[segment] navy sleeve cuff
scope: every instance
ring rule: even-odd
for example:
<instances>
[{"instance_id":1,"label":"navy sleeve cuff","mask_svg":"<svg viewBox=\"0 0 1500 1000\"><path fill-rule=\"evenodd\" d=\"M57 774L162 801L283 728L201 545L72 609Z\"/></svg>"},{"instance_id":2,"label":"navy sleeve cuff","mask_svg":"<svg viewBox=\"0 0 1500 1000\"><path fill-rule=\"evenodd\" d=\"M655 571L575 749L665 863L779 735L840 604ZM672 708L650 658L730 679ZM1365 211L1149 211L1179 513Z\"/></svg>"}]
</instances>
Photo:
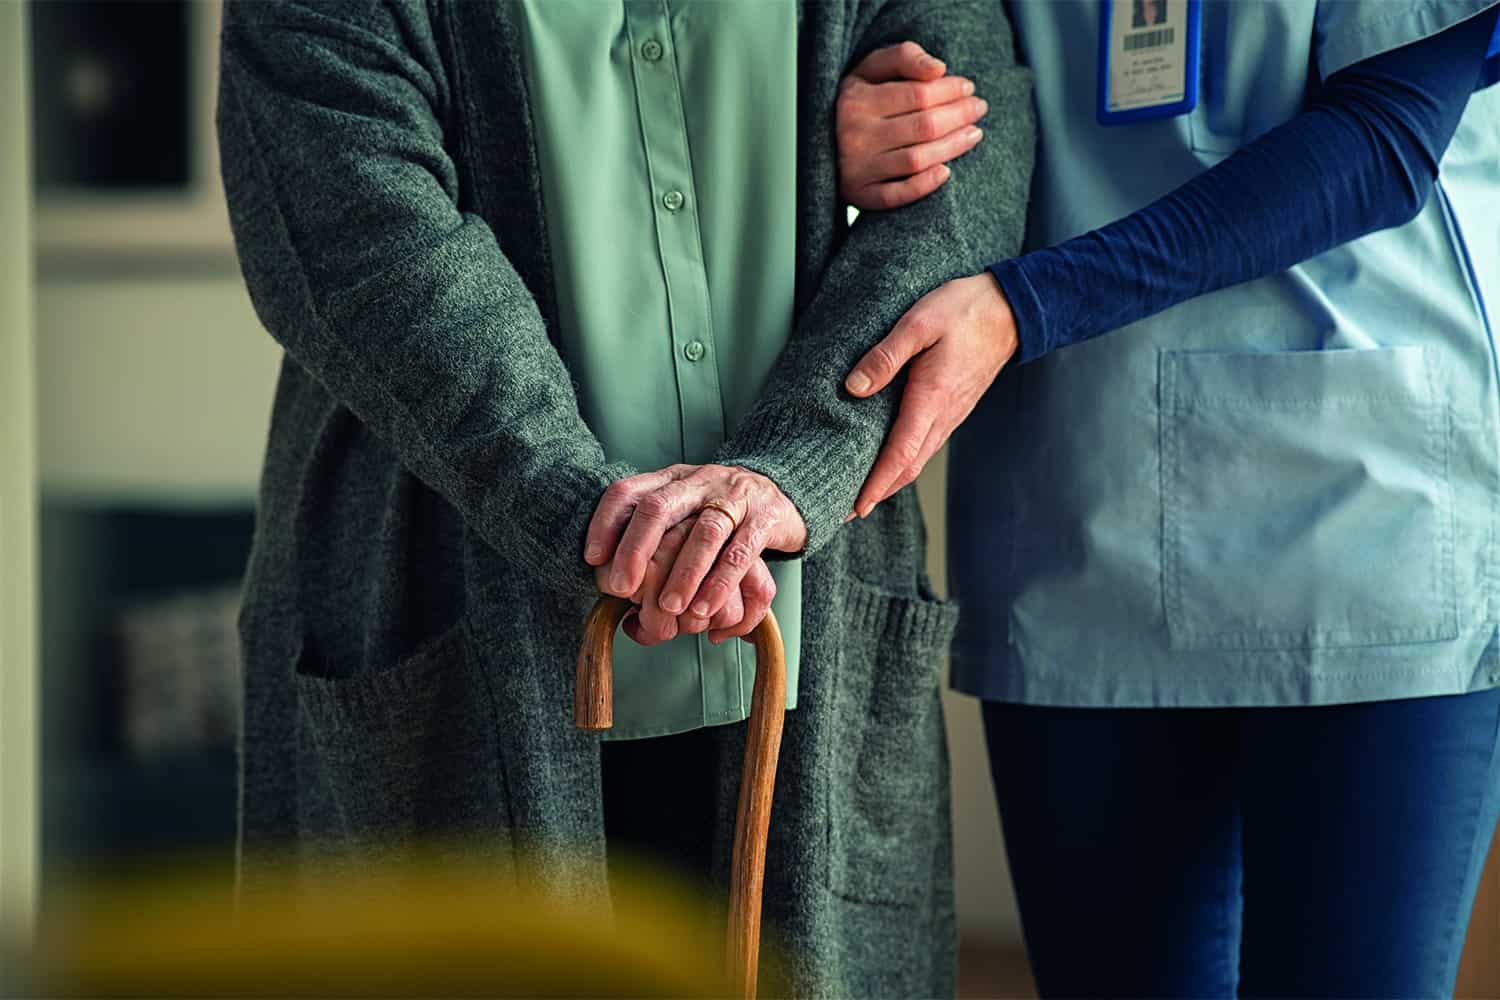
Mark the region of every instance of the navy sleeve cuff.
<instances>
[{"instance_id":1,"label":"navy sleeve cuff","mask_svg":"<svg viewBox=\"0 0 1500 1000\"><path fill-rule=\"evenodd\" d=\"M991 265L988 269L999 285L1011 308L1017 332L1018 349L1010 364L1023 364L1049 353L1054 346L1048 328L1046 311L1035 287L1027 276L1021 262L1024 258L1017 257Z\"/></svg>"}]
</instances>

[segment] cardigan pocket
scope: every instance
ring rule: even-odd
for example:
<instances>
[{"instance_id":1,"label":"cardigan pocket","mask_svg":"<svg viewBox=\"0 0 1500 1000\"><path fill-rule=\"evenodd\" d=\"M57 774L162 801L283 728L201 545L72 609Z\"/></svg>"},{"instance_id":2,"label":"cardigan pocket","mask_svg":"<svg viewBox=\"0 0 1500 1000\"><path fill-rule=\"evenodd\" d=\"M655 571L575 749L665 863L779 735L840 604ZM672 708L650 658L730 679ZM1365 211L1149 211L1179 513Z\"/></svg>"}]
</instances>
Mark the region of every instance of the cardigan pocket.
<instances>
[{"instance_id":1,"label":"cardigan pocket","mask_svg":"<svg viewBox=\"0 0 1500 1000\"><path fill-rule=\"evenodd\" d=\"M1160 360L1163 583L1171 646L1176 649L1298 649L1439 641L1457 636L1447 405L1432 353L1419 345L1373 349L1288 352L1260 354L1165 353Z\"/></svg>"},{"instance_id":2,"label":"cardigan pocket","mask_svg":"<svg viewBox=\"0 0 1500 1000\"><path fill-rule=\"evenodd\" d=\"M472 841L498 835L506 828L506 804L493 701L474 654L465 622L448 629L391 668L335 678L319 676L304 647L296 678L303 717L308 725L347 839L355 843L410 847L422 842Z\"/></svg>"},{"instance_id":3,"label":"cardigan pocket","mask_svg":"<svg viewBox=\"0 0 1500 1000\"><path fill-rule=\"evenodd\" d=\"M835 894L851 901L890 904L916 904L927 898L933 889L935 853L947 828L948 767L940 698L940 669L958 619L957 605L938 599L924 577L916 597L898 596L853 579L845 591L846 645L839 656L834 698L834 746L829 808L830 887Z\"/></svg>"}]
</instances>

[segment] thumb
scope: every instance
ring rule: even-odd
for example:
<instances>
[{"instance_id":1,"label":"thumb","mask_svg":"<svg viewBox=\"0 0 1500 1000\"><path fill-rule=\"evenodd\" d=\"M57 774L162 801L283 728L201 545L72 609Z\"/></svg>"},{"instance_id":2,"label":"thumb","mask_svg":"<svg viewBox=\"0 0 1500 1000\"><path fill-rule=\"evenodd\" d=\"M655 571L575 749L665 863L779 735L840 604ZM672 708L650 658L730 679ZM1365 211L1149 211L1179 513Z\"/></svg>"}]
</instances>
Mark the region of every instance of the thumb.
<instances>
[{"instance_id":1,"label":"thumb","mask_svg":"<svg viewBox=\"0 0 1500 1000\"><path fill-rule=\"evenodd\" d=\"M917 42L908 41L878 49L868 54L853 70L853 75L873 84L901 80L931 81L942 77L946 71L946 66L942 61L930 55Z\"/></svg>"},{"instance_id":2,"label":"thumb","mask_svg":"<svg viewBox=\"0 0 1500 1000\"><path fill-rule=\"evenodd\" d=\"M867 397L885 388L911 359L931 345L934 340L925 333L924 324L911 321L909 312L884 339L865 354L846 377L845 388L856 397Z\"/></svg>"}]
</instances>

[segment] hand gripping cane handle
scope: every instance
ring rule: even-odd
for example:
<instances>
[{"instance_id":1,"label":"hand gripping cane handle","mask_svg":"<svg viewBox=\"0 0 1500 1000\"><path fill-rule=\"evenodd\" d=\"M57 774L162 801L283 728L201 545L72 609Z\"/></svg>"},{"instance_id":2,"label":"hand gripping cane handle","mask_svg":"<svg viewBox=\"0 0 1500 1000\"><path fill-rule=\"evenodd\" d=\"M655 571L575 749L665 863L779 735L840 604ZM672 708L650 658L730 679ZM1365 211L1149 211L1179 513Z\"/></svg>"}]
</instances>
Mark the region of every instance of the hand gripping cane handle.
<instances>
[{"instance_id":1,"label":"hand gripping cane handle","mask_svg":"<svg viewBox=\"0 0 1500 1000\"><path fill-rule=\"evenodd\" d=\"M770 815L785 709L786 669L783 639L774 615L770 612L752 634L757 662L739 796L733 850L727 951L728 973L740 997L753 998L756 994L763 886ZM619 625L632 606L623 598L601 596L588 616L578 657L575 694L575 722L580 729L599 731L612 727L612 640Z\"/></svg>"}]
</instances>

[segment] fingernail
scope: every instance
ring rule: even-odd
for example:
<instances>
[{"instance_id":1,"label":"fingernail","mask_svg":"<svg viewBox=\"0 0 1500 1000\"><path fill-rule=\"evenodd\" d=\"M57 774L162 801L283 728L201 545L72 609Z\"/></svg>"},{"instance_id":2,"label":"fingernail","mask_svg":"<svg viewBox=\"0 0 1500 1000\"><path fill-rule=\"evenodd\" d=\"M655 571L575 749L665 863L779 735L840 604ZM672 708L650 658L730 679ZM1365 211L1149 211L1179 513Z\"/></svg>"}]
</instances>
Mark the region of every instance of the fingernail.
<instances>
[{"instance_id":1,"label":"fingernail","mask_svg":"<svg viewBox=\"0 0 1500 1000\"><path fill-rule=\"evenodd\" d=\"M938 176L940 181L946 181L951 175L951 169L945 164L940 164L938 170Z\"/></svg>"},{"instance_id":2,"label":"fingernail","mask_svg":"<svg viewBox=\"0 0 1500 1000\"><path fill-rule=\"evenodd\" d=\"M851 512L844 518L842 523L847 524L856 519L857 513Z\"/></svg>"},{"instance_id":3,"label":"fingernail","mask_svg":"<svg viewBox=\"0 0 1500 1000\"><path fill-rule=\"evenodd\" d=\"M850 392L858 394L868 391L872 383L868 375L861 371L856 370L847 378L846 385Z\"/></svg>"},{"instance_id":4,"label":"fingernail","mask_svg":"<svg viewBox=\"0 0 1500 1000\"><path fill-rule=\"evenodd\" d=\"M968 141L977 143L983 136L983 130L977 127L970 127L965 134Z\"/></svg>"},{"instance_id":5,"label":"fingernail","mask_svg":"<svg viewBox=\"0 0 1500 1000\"><path fill-rule=\"evenodd\" d=\"M975 90L975 84L971 81L965 80L961 88L964 96L970 96L974 94Z\"/></svg>"},{"instance_id":6,"label":"fingernail","mask_svg":"<svg viewBox=\"0 0 1500 1000\"><path fill-rule=\"evenodd\" d=\"M586 562L593 562L599 559L602 555L602 547L595 545L591 545L586 548L585 555Z\"/></svg>"},{"instance_id":7,"label":"fingernail","mask_svg":"<svg viewBox=\"0 0 1500 1000\"><path fill-rule=\"evenodd\" d=\"M873 509L874 504L865 504L858 509L857 513L861 519L866 518Z\"/></svg>"},{"instance_id":8,"label":"fingernail","mask_svg":"<svg viewBox=\"0 0 1500 1000\"><path fill-rule=\"evenodd\" d=\"M663 595L660 601L660 606L662 610L670 614L679 614L686 600L679 595L672 592L672 594Z\"/></svg>"},{"instance_id":9,"label":"fingernail","mask_svg":"<svg viewBox=\"0 0 1500 1000\"><path fill-rule=\"evenodd\" d=\"M979 99L978 102L979 113L982 117L989 109L989 104L983 99Z\"/></svg>"},{"instance_id":10,"label":"fingernail","mask_svg":"<svg viewBox=\"0 0 1500 1000\"><path fill-rule=\"evenodd\" d=\"M693 607L693 614L700 618L708 616L709 607L706 601L698 601Z\"/></svg>"},{"instance_id":11,"label":"fingernail","mask_svg":"<svg viewBox=\"0 0 1500 1000\"><path fill-rule=\"evenodd\" d=\"M623 569L616 569L611 573L610 580L610 585L612 590L618 593L626 591L627 581L625 573Z\"/></svg>"}]
</instances>

